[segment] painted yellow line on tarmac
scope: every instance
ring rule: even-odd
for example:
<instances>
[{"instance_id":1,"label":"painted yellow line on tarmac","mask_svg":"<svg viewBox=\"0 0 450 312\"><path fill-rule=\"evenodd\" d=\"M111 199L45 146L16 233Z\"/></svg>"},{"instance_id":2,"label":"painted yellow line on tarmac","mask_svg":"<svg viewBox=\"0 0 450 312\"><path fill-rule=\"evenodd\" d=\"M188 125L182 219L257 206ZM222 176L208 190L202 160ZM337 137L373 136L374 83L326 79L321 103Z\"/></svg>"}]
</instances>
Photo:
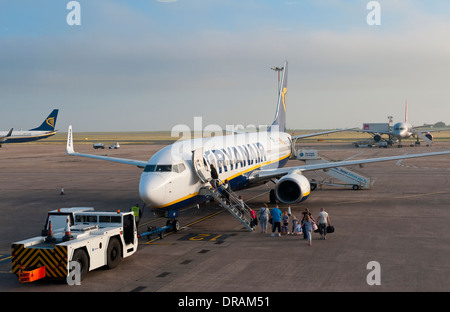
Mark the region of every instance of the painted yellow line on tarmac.
<instances>
[{"instance_id":1,"label":"painted yellow line on tarmac","mask_svg":"<svg viewBox=\"0 0 450 312\"><path fill-rule=\"evenodd\" d=\"M180 228L179 231L187 228L193 225L206 220L219 214L225 211L220 211L218 212L217 212L207 216L195 221L188 224L187 225ZM172 244L166 243L153 243L158 240L160 239L158 238L156 238L142 244L149 245L149 244L154 245L174 245L171 243ZM167 236L174 233L174 231L170 231L170 232L163 234L163 237Z\"/></svg>"},{"instance_id":2,"label":"painted yellow line on tarmac","mask_svg":"<svg viewBox=\"0 0 450 312\"><path fill-rule=\"evenodd\" d=\"M384 198L384 200L388 200L392 199L396 200L397 199L408 199L418 197L433 196L431 195L447 194L450 192L448 191L440 191L438 192L426 193L414 194L410 194L392 197L386 198ZM374 197L376 198L371 198L359 200L355 200L342 202L338 202L327 204L330 205L336 204L334 205L343 204L344 204L365 203L381 199L379 198L381 197Z\"/></svg>"},{"instance_id":3,"label":"painted yellow line on tarmac","mask_svg":"<svg viewBox=\"0 0 450 312\"><path fill-rule=\"evenodd\" d=\"M225 211L220 211L215 213L214 213L203 218L193 222L181 228L182 229L186 228L195 224L203 221L208 219L221 213Z\"/></svg>"},{"instance_id":4,"label":"painted yellow line on tarmac","mask_svg":"<svg viewBox=\"0 0 450 312\"><path fill-rule=\"evenodd\" d=\"M0 257L3 257L1 258L0 259L0 263L4 261L9 260L13 257L11 256L0 255ZM0 274L10 274L13 272L10 270L8 271L4 271L0 270Z\"/></svg>"},{"instance_id":5,"label":"painted yellow line on tarmac","mask_svg":"<svg viewBox=\"0 0 450 312\"><path fill-rule=\"evenodd\" d=\"M7 260L12 258L12 256L7 256L9 257L1 258L0 257L0 262Z\"/></svg>"},{"instance_id":6,"label":"painted yellow line on tarmac","mask_svg":"<svg viewBox=\"0 0 450 312\"><path fill-rule=\"evenodd\" d=\"M416 194L402 195L404 196L392 197L395 199L409 198L418 197L434 195L441 194L447 194L450 192L448 191L441 191L437 192L427 193Z\"/></svg>"}]
</instances>

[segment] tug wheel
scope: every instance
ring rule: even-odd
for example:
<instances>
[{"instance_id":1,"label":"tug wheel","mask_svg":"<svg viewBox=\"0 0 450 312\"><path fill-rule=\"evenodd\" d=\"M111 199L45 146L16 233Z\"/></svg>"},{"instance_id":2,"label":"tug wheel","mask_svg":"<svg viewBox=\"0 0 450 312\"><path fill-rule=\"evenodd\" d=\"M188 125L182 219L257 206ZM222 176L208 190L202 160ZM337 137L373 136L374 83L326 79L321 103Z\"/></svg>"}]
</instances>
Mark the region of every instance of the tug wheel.
<instances>
[{"instance_id":1,"label":"tug wheel","mask_svg":"<svg viewBox=\"0 0 450 312\"><path fill-rule=\"evenodd\" d=\"M107 252L107 268L112 269L118 266L122 258L121 246L119 242L116 238L111 238L111 239L108 245Z\"/></svg>"}]
</instances>

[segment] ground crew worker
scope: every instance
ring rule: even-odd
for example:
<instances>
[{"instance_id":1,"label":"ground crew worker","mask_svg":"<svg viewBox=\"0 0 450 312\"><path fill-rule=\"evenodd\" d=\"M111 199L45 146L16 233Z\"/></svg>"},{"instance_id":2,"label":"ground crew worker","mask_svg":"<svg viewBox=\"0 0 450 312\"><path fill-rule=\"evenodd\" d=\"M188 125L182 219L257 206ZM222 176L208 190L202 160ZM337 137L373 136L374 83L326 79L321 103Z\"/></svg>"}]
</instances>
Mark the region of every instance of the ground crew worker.
<instances>
[{"instance_id":1,"label":"ground crew worker","mask_svg":"<svg viewBox=\"0 0 450 312\"><path fill-rule=\"evenodd\" d=\"M134 204L136 205L132 207L131 210L134 214L136 223L136 226L138 226L142 213L139 207L139 204Z\"/></svg>"}]
</instances>

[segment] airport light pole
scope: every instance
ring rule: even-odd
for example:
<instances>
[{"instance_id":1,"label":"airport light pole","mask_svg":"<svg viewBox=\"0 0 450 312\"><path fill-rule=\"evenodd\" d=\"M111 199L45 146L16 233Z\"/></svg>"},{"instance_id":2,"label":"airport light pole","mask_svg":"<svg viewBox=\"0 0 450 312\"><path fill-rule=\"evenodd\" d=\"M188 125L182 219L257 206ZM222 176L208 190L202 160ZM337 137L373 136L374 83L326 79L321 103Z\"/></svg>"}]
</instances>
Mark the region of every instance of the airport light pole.
<instances>
[{"instance_id":1,"label":"airport light pole","mask_svg":"<svg viewBox=\"0 0 450 312\"><path fill-rule=\"evenodd\" d=\"M283 72L284 67L277 67L275 66L271 68L273 70L278 72L278 94L280 91L280 74L282 70Z\"/></svg>"},{"instance_id":2,"label":"airport light pole","mask_svg":"<svg viewBox=\"0 0 450 312\"><path fill-rule=\"evenodd\" d=\"M388 118L389 124L388 122L389 126L389 131L392 131L393 121L393 116L388 116Z\"/></svg>"}]
</instances>

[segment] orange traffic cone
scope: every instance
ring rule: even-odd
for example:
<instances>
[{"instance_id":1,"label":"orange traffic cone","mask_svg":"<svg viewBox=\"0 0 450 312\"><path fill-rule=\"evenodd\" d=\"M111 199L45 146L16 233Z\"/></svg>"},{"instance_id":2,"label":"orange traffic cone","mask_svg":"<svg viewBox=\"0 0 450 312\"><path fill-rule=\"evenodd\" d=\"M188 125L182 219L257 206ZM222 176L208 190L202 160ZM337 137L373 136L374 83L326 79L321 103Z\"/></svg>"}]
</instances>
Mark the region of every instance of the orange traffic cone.
<instances>
[{"instance_id":1,"label":"orange traffic cone","mask_svg":"<svg viewBox=\"0 0 450 312\"><path fill-rule=\"evenodd\" d=\"M55 239L53 235L53 233L51 221L49 221L49 225L48 230L47 237L45 241L49 243L54 242L55 240Z\"/></svg>"},{"instance_id":2,"label":"orange traffic cone","mask_svg":"<svg viewBox=\"0 0 450 312\"><path fill-rule=\"evenodd\" d=\"M69 218L67 218L66 223L65 232L65 236L63 237L63 241L67 241L73 239L73 236L71 234L69 222Z\"/></svg>"}]
</instances>

